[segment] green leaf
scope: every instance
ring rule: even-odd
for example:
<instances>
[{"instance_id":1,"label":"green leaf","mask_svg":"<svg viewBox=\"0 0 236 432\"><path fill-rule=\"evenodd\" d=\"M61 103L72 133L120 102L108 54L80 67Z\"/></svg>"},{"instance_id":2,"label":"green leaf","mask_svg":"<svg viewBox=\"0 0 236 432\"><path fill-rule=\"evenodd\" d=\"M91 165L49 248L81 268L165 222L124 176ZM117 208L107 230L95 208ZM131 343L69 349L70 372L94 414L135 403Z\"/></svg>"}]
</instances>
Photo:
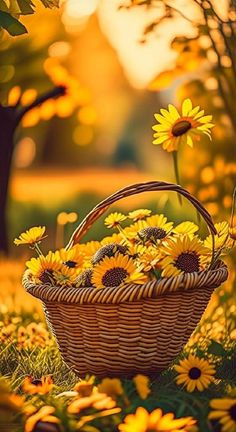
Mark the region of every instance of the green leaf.
<instances>
[{"instance_id":1,"label":"green leaf","mask_svg":"<svg viewBox=\"0 0 236 432\"><path fill-rule=\"evenodd\" d=\"M29 0L17 0L18 5L20 9L22 15L26 15L35 13L33 8L34 4Z\"/></svg>"},{"instance_id":2,"label":"green leaf","mask_svg":"<svg viewBox=\"0 0 236 432\"><path fill-rule=\"evenodd\" d=\"M0 11L8 12L9 10L4 0L0 0Z\"/></svg>"},{"instance_id":3,"label":"green leaf","mask_svg":"<svg viewBox=\"0 0 236 432\"><path fill-rule=\"evenodd\" d=\"M11 35L14 36L21 35L27 33L27 31L24 25L21 23L15 18L8 13L6 12L0 11L0 29L1 27L4 29Z\"/></svg>"},{"instance_id":4,"label":"green leaf","mask_svg":"<svg viewBox=\"0 0 236 432\"><path fill-rule=\"evenodd\" d=\"M226 351L221 344L216 341L212 339L211 342L211 343L208 348L208 354L211 354L222 357L226 355L227 353Z\"/></svg>"},{"instance_id":5,"label":"green leaf","mask_svg":"<svg viewBox=\"0 0 236 432\"><path fill-rule=\"evenodd\" d=\"M59 7L59 0L40 0L41 2L44 6L44 7L48 8Z\"/></svg>"},{"instance_id":6,"label":"green leaf","mask_svg":"<svg viewBox=\"0 0 236 432\"><path fill-rule=\"evenodd\" d=\"M17 0L9 0L9 13L14 16L15 15L20 15L21 12L19 6L17 2Z\"/></svg>"}]
</instances>

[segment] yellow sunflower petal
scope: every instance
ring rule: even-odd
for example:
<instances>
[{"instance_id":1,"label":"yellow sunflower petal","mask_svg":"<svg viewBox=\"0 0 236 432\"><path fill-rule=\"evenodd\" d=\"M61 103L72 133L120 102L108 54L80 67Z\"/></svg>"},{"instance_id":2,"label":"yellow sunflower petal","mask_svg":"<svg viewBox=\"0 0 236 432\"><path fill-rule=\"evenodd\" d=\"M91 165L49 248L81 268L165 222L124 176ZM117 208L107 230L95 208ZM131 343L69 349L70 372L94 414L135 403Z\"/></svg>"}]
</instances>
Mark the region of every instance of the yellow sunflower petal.
<instances>
[{"instance_id":1,"label":"yellow sunflower petal","mask_svg":"<svg viewBox=\"0 0 236 432\"><path fill-rule=\"evenodd\" d=\"M188 116L189 113L192 109L192 103L190 99L188 98L186 99L185 99L182 105L182 115L184 116Z\"/></svg>"},{"instance_id":2,"label":"yellow sunflower petal","mask_svg":"<svg viewBox=\"0 0 236 432\"><path fill-rule=\"evenodd\" d=\"M236 405L236 399L224 398L220 399L212 399L210 402L210 407L216 409L223 410L227 410L231 408L235 403Z\"/></svg>"},{"instance_id":3,"label":"yellow sunflower petal","mask_svg":"<svg viewBox=\"0 0 236 432\"><path fill-rule=\"evenodd\" d=\"M155 119L160 123L167 126L168 127L170 127L172 123L169 121L164 117L160 114L154 114Z\"/></svg>"},{"instance_id":4,"label":"yellow sunflower petal","mask_svg":"<svg viewBox=\"0 0 236 432\"><path fill-rule=\"evenodd\" d=\"M202 117L199 119L200 124L201 123L207 123L212 121L212 115L207 115Z\"/></svg>"},{"instance_id":5,"label":"yellow sunflower petal","mask_svg":"<svg viewBox=\"0 0 236 432\"><path fill-rule=\"evenodd\" d=\"M180 115L177 109L171 104L168 105L169 112L171 116L172 121L173 120L178 120L176 119L180 118Z\"/></svg>"},{"instance_id":6,"label":"yellow sunflower petal","mask_svg":"<svg viewBox=\"0 0 236 432\"><path fill-rule=\"evenodd\" d=\"M161 144L165 141L167 140L167 136L165 134L164 136L160 136L152 142L154 143L152 144L157 144L155 145Z\"/></svg>"}]
</instances>

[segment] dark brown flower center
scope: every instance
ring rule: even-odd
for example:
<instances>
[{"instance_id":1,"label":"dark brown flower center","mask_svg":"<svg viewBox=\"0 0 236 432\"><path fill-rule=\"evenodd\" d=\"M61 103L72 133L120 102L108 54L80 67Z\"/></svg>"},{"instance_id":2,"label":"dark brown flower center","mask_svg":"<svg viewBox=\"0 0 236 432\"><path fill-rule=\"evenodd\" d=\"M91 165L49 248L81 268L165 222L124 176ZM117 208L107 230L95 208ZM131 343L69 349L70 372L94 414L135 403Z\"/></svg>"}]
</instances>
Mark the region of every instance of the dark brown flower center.
<instances>
[{"instance_id":1,"label":"dark brown flower center","mask_svg":"<svg viewBox=\"0 0 236 432\"><path fill-rule=\"evenodd\" d=\"M211 424L213 429L211 429L215 432L222 432L222 428L221 425L218 420L213 419L212 421L211 419Z\"/></svg>"},{"instance_id":2,"label":"dark brown flower center","mask_svg":"<svg viewBox=\"0 0 236 432\"><path fill-rule=\"evenodd\" d=\"M34 427L32 431L35 432L59 432L60 430L58 425L54 423L41 421L38 421Z\"/></svg>"},{"instance_id":3,"label":"dark brown flower center","mask_svg":"<svg viewBox=\"0 0 236 432\"><path fill-rule=\"evenodd\" d=\"M92 279L92 269L86 269L79 275L77 281L78 285L85 287L91 287L93 286Z\"/></svg>"},{"instance_id":4,"label":"dark brown flower center","mask_svg":"<svg viewBox=\"0 0 236 432\"><path fill-rule=\"evenodd\" d=\"M190 122L186 120L182 120L178 122L172 127L172 134L176 137L180 136L186 133L192 126Z\"/></svg>"},{"instance_id":5,"label":"dark brown flower center","mask_svg":"<svg viewBox=\"0 0 236 432\"><path fill-rule=\"evenodd\" d=\"M42 271L42 272L39 277L40 281L44 283L52 283L53 274L52 270L46 270Z\"/></svg>"},{"instance_id":6,"label":"dark brown flower center","mask_svg":"<svg viewBox=\"0 0 236 432\"><path fill-rule=\"evenodd\" d=\"M186 272L187 273L191 273L197 271L199 271L199 256L194 252L184 252L179 255L175 263L175 266L182 271Z\"/></svg>"},{"instance_id":7,"label":"dark brown flower center","mask_svg":"<svg viewBox=\"0 0 236 432\"><path fill-rule=\"evenodd\" d=\"M201 370L199 368L195 367L194 367L190 369L189 372L189 378L191 378L193 380L198 380L196 379L200 378L201 374Z\"/></svg>"},{"instance_id":8,"label":"dark brown flower center","mask_svg":"<svg viewBox=\"0 0 236 432\"><path fill-rule=\"evenodd\" d=\"M166 237L166 232L164 229L156 227L148 227L141 229L138 233L139 238L144 241L150 240L155 241L160 240Z\"/></svg>"},{"instance_id":9,"label":"dark brown flower center","mask_svg":"<svg viewBox=\"0 0 236 432\"><path fill-rule=\"evenodd\" d=\"M42 385L42 383L41 379L34 379L31 381L31 385L32 384L36 386Z\"/></svg>"},{"instance_id":10,"label":"dark brown flower center","mask_svg":"<svg viewBox=\"0 0 236 432\"><path fill-rule=\"evenodd\" d=\"M107 270L102 278L102 283L104 286L111 287L116 287L120 285L125 279L128 275L128 273L124 268L120 267L114 267L114 268Z\"/></svg>"},{"instance_id":11,"label":"dark brown flower center","mask_svg":"<svg viewBox=\"0 0 236 432\"><path fill-rule=\"evenodd\" d=\"M107 256L110 257L114 256L116 252L118 252L122 254L125 254L127 250L127 247L116 243L110 243L100 248L94 255L92 259L92 263L95 264L96 264L102 260L103 258Z\"/></svg>"},{"instance_id":12,"label":"dark brown flower center","mask_svg":"<svg viewBox=\"0 0 236 432\"><path fill-rule=\"evenodd\" d=\"M233 404L229 410L230 417L235 421L236 421L236 402L234 405Z\"/></svg>"},{"instance_id":13,"label":"dark brown flower center","mask_svg":"<svg viewBox=\"0 0 236 432\"><path fill-rule=\"evenodd\" d=\"M77 263L75 261L69 260L63 263L65 264L65 265L70 268L75 268Z\"/></svg>"}]
</instances>

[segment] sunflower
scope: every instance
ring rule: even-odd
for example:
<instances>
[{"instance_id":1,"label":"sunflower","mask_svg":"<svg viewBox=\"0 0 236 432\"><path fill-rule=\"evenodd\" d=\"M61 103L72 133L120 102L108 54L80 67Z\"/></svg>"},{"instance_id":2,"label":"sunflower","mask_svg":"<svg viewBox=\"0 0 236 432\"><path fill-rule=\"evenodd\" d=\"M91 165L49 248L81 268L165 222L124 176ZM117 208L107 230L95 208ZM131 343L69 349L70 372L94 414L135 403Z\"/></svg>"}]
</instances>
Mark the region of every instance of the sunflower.
<instances>
[{"instance_id":1,"label":"sunflower","mask_svg":"<svg viewBox=\"0 0 236 432\"><path fill-rule=\"evenodd\" d=\"M31 273L35 278L37 280L40 282L47 283L52 283L54 280L53 276L53 272L56 271L60 270L61 266L62 266L58 256L57 254L50 251L48 253L45 258L42 254L37 258L33 258L29 261L26 262L26 265L29 269Z\"/></svg>"},{"instance_id":2,"label":"sunflower","mask_svg":"<svg viewBox=\"0 0 236 432\"><path fill-rule=\"evenodd\" d=\"M209 419L212 420L218 420L219 422L222 426L221 430L223 431L221 432L235 432L236 430L236 399L234 398L229 398L225 397L227 398L217 399L212 399L210 402L210 406L212 410L209 415Z\"/></svg>"},{"instance_id":3,"label":"sunflower","mask_svg":"<svg viewBox=\"0 0 236 432\"><path fill-rule=\"evenodd\" d=\"M118 399L117 398L117 396L121 396L122 395L124 390L123 391L122 385L120 379L116 378L104 378L98 386L98 390L100 393L104 393L111 397L114 400Z\"/></svg>"},{"instance_id":4,"label":"sunflower","mask_svg":"<svg viewBox=\"0 0 236 432\"><path fill-rule=\"evenodd\" d=\"M133 243L131 243L128 245L128 249L127 251L128 255L132 257L134 259L138 258L148 251L148 249L145 245Z\"/></svg>"},{"instance_id":5,"label":"sunflower","mask_svg":"<svg viewBox=\"0 0 236 432\"><path fill-rule=\"evenodd\" d=\"M124 243L124 239L123 235L119 232L118 233L114 233L110 236L107 236L102 239L100 243L100 247L107 244L114 243L122 244Z\"/></svg>"},{"instance_id":6,"label":"sunflower","mask_svg":"<svg viewBox=\"0 0 236 432\"><path fill-rule=\"evenodd\" d=\"M77 287L92 287L93 285L92 280L92 276L93 272L92 268L87 268L78 275L76 279L75 283Z\"/></svg>"},{"instance_id":7,"label":"sunflower","mask_svg":"<svg viewBox=\"0 0 236 432\"><path fill-rule=\"evenodd\" d=\"M137 374L133 379L134 385L135 383L136 390L141 399L146 400L151 391L149 385L150 387L150 381L148 377L144 375L140 374Z\"/></svg>"},{"instance_id":8,"label":"sunflower","mask_svg":"<svg viewBox=\"0 0 236 432\"><path fill-rule=\"evenodd\" d=\"M38 379L33 379L30 375L23 380L22 387L23 392L33 395L34 394L39 394L43 395L49 393L53 387L54 385L51 377L49 376L43 376L42 378Z\"/></svg>"},{"instance_id":9,"label":"sunflower","mask_svg":"<svg viewBox=\"0 0 236 432\"><path fill-rule=\"evenodd\" d=\"M103 246L98 250L96 252L92 258L91 262L93 263L91 264L96 264L100 262L106 256L110 257L114 256L118 251L121 254L125 255L127 251L127 247L119 244L117 243L109 243Z\"/></svg>"},{"instance_id":10,"label":"sunflower","mask_svg":"<svg viewBox=\"0 0 236 432\"><path fill-rule=\"evenodd\" d=\"M193 392L196 388L198 391L202 391L208 387L214 380L215 369L207 360L201 359L193 355L189 355L189 357L183 360L180 360L178 364L173 367L180 374L176 377L176 381L178 385L183 385L186 387L188 392Z\"/></svg>"},{"instance_id":11,"label":"sunflower","mask_svg":"<svg viewBox=\"0 0 236 432\"><path fill-rule=\"evenodd\" d=\"M233 247L234 243L233 239L231 237L229 232L230 228L229 227L229 223L225 221L215 224L215 226L217 233L214 237L214 247L216 251L221 251L223 252L228 250L226 249L230 249ZM211 252L213 248L212 235L210 235L205 239L204 244Z\"/></svg>"},{"instance_id":12,"label":"sunflower","mask_svg":"<svg viewBox=\"0 0 236 432\"><path fill-rule=\"evenodd\" d=\"M7 420L11 421L13 417L12 415L20 412L23 406L24 402L24 397L12 393L6 381L5 382L5 378L1 377L0 379L0 430L4 430L1 427L2 424L1 421L4 422L4 420L9 421Z\"/></svg>"},{"instance_id":13,"label":"sunflower","mask_svg":"<svg viewBox=\"0 0 236 432\"><path fill-rule=\"evenodd\" d=\"M204 134L211 138L211 133L210 129L215 125L212 122L212 115L204 115L204 110L200 110L199 106L193 108L192 103L190 99L185 99L182 105L182 115L180 115L177 109L169 103L168 110L164 109L160 110L161 114L154 114L155 118L158 122L158 124L153 126L153 130L155 131L153 144L162 144L163 148L169 152L177 151L181 144L187 144L191 147L193 147L193 139L199 140L199 135Z\"/></svg>"},{"instance_id":14,"label":"sunflower","mask_svg":"<svg viewBox=\"0 0 236 432\"><path fill-rule=\"evenodd\" d=\"M18 239L17 237L14 241L14 244L18 245L16 246L23 244L28 244L34 247L35 243L39 243L42 239L46 238L48 236L44 236L45 230L47 228L39 226L37 227L33 227L28 230L20 235Z\"/></svg>"},{"instance_id":15,"label":"sunflower","mask_svg":"<svg viewBox=\"0 0 236 432\"><path fill-rule=\"evenodd\" d=\"M126 256L121 254L118 252L112 257L105 257L102 261L95 265L92 277L92 281L96 288L113 287L123 286L124 284L129 283L142 284L147 280L147 276L140 272L136 266L134 260L126 255Z\"/></svg>"},{"instance_id":16,"label":"sunflower","mask_svg":"<svg viewBox=\"0 0 236 432\"><path fill-rule=\"evenodd\" d=\"M155 243L161 241L166 238L171 231L173 227L173 222L167 222L167 218L162 214L157 214L146 218L145 220L140 220L129 226L124 229L125 234L128 239L136 239L134 238L140 239L144 242L148 241Z\"/></svg>"},{"instance_id":17,"label":"sunflower","mask_svg":"<svg viewBox=\"0 0 236 432\"><path fill-rule=\"evenodd\" d=\"M95 390L96 392L96 388L94 385L94 377L92 376L87 380L81 380L77 382L73 389L74 390L77 392L80 397L87 397L91 395Z\"/></svg>"},{"instance_id":18,"label":"sunflower","mask_svg":"<svg viewBox=\"0 0 236 432\"><path fill-rule=\"evenodd\" d=\"M71 285L74 283L75 283L77 275L76 270L75 268L71 268L67 266L62 264L59 270L55 271L53 271L53 277L56 283L57 284L61 286Z\"/></svg>"},{"instance_id":19,"label":"sunflower","mask_svg":"<svg viewBox=\"0 0 236 432\"><path fill-rule=\"evenodd\" d=\"M84 260L84 258L81 251L81 248L76 245L72 248L68 250L64 249L65 248L58 250L60 251L56 251L56 255L57 253L60 261L61 260L65 266L69 267L70 268L75 268L82 267Z\"/></svg>"},{"instance_id":20,"label":"sunflower","mask_svg":"<svg viewBox=\"0 0 236 432\"><path fill-rule=\"evenodd\" d=\"M157 249L157 248L149 246L151 247L147 248L146 249L146 250L137 257L137 262L140 266L144 272L148 272L153 269L160 269L160 261L162 257L160 253Z\"/></svg>"},{"instance_id":21,"label":"sunflower","mask_svg":"<svg viewBox=\"0 0 236 432\"><path fill-rule=\"evenodd\" d=\"M76 246L79 246L81 254L84 256L85 265L86 267L86 262L88 262L90 261L92 257L101 246L100 242L98 241L89 241L89 242L82 244Z\"/></svg>"},{"instance_id":22,"label":"sunflower","mask_svg":"<svg viewBox=\"0 0 236 432\"><path fill-rule=\"evenodd\" d=\"M129 211L128 218L133 220L135 222L139 220L142 220L151 215L151 210L147 209L138 209L130 212Z\"/></svg>"},{"instance_id":23,"label":"sunflower","mask_svg":"<svg viewBox=\"0 0 236 432\"><path fill-rule=\"evenodd\" d=\"M175 237L167 240L163 245L161 249L161 253L163 257L160 263L162 270L162 277L167 277L176 276L180 274L198 272L206 267L209 251L197 237L190 237L187 235L179 237Z\"/></svg>"},{"instance_id":24,"label":"sunflower","mask_svg":"<svg viewBox=\"0 0 236 432\"><path fill-rule=\"evenodd\" d=\"M138 407L135 414L130 414L126 416L123 423L118 426L120 432L147 432L151 431L156 432L179 432L177 431L187 432L192 425L197 422L191 417L185 417L177 419L175 418L173 413L163 414L163 412L160 408L156 409L150 413L143 407Z\"/></svg>"},{"instance_id":25,"label":"sunflower","mask_svg":"<svg viewBox=\"0 0 236 432\"><path fill-rule=\"evenodd\" d=\"M194 235L199 229L198 225L197 225L194 223L189 221L185 221L179 224L173 229L173 233L177 234L178 235L182 235L187 234L190 236Z\"/></svg>"},{"instance_id":26,"label":"sunflower","mask_svg":"<svg viewBox=\"0 0 236 432\"><path fill-rule=\"evenodd\" d=\"M232 240L236 241L236 226L232 226L234 227L230 227L229 230L229 236Z\"/></svg>"},{"instance_id":27,"label":"sunflower","mask_svg":"<svg viewBox=\"0 0 236 432\"><path fill-rule=\"evenodd\" d=\"M40 430L45 430L49 423L51 425L50 430L53 432L59 432L60 428L59 430L58 423L59 425L60 421L58 418L53 415L56 411L54 407L45 405L47 406L45 406L41 407L37 412L31 415L27 419L25 423L25 427L24 431L27 432L32 432L37 430L35 425L40 426Z\"/></svg>"},{"instance_id":28,"label":"sunflower","mask_svg":"<svg viewBox=\"0 0 236 432\"><path fill-rule=\"evenodd\" d=\"M90 396L79 398L77 398L70 403L67 409L69 414L76 414L80 413L80 411L85 409L92 408L99 410L111 409L115 407L116 406L116 402L109 396L108 396L104 393L95 392L90 395Z\"/></svg>"},{"instance_id":29,"label":"sunflower","mask_svg":"<svg viewBox=\"0 0 236 432\"><path fill-rule=\"evenodd\" d=\"M116 212L112 213L106 217L104 224L109 228L114 228L119 227L121 222L125 221L128 218L124 214Z\"/></svg>"}]
</instances>

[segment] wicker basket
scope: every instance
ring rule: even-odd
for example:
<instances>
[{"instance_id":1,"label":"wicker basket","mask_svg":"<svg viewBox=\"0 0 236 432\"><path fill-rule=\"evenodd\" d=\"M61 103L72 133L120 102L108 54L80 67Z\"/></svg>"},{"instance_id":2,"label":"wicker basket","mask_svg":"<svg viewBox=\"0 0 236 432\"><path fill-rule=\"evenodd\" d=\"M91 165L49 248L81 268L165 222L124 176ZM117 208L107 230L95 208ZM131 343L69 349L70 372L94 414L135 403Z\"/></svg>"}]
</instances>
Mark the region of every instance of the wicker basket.
<instances>
[{"instance_id":1,"label":"wicker basket","mask_svg":"<svg viewBox=\"0 0 236 432\"><path fill-rule=\"evenodd\" d=\"M219 261L216 266L203 272L191 273L149 282L143 285L129 285L125 287L97 289L91 288L65 288L47 285L34 285L30 279L28 271L24 274L23 283L27 291L34 296L42 300L47 321L57 340L59 348L66 363L81 377L88 373L98 376L131 376L138 373L149 374L157 374L169 366L174 359L179 353L200 320L214 289L227 279L228 274L226 265ZM91 226L106 210L111 204L123 198L136 194L149 191L176 191L188 199L202 216L207 224L212 235L216 233L211 217L198 200L178 185L164 182L149 182L129 186L115 193L96 206L87 216L75 231L67 247L71 247L78 242Z\"/></svg>"}]
</instances>

